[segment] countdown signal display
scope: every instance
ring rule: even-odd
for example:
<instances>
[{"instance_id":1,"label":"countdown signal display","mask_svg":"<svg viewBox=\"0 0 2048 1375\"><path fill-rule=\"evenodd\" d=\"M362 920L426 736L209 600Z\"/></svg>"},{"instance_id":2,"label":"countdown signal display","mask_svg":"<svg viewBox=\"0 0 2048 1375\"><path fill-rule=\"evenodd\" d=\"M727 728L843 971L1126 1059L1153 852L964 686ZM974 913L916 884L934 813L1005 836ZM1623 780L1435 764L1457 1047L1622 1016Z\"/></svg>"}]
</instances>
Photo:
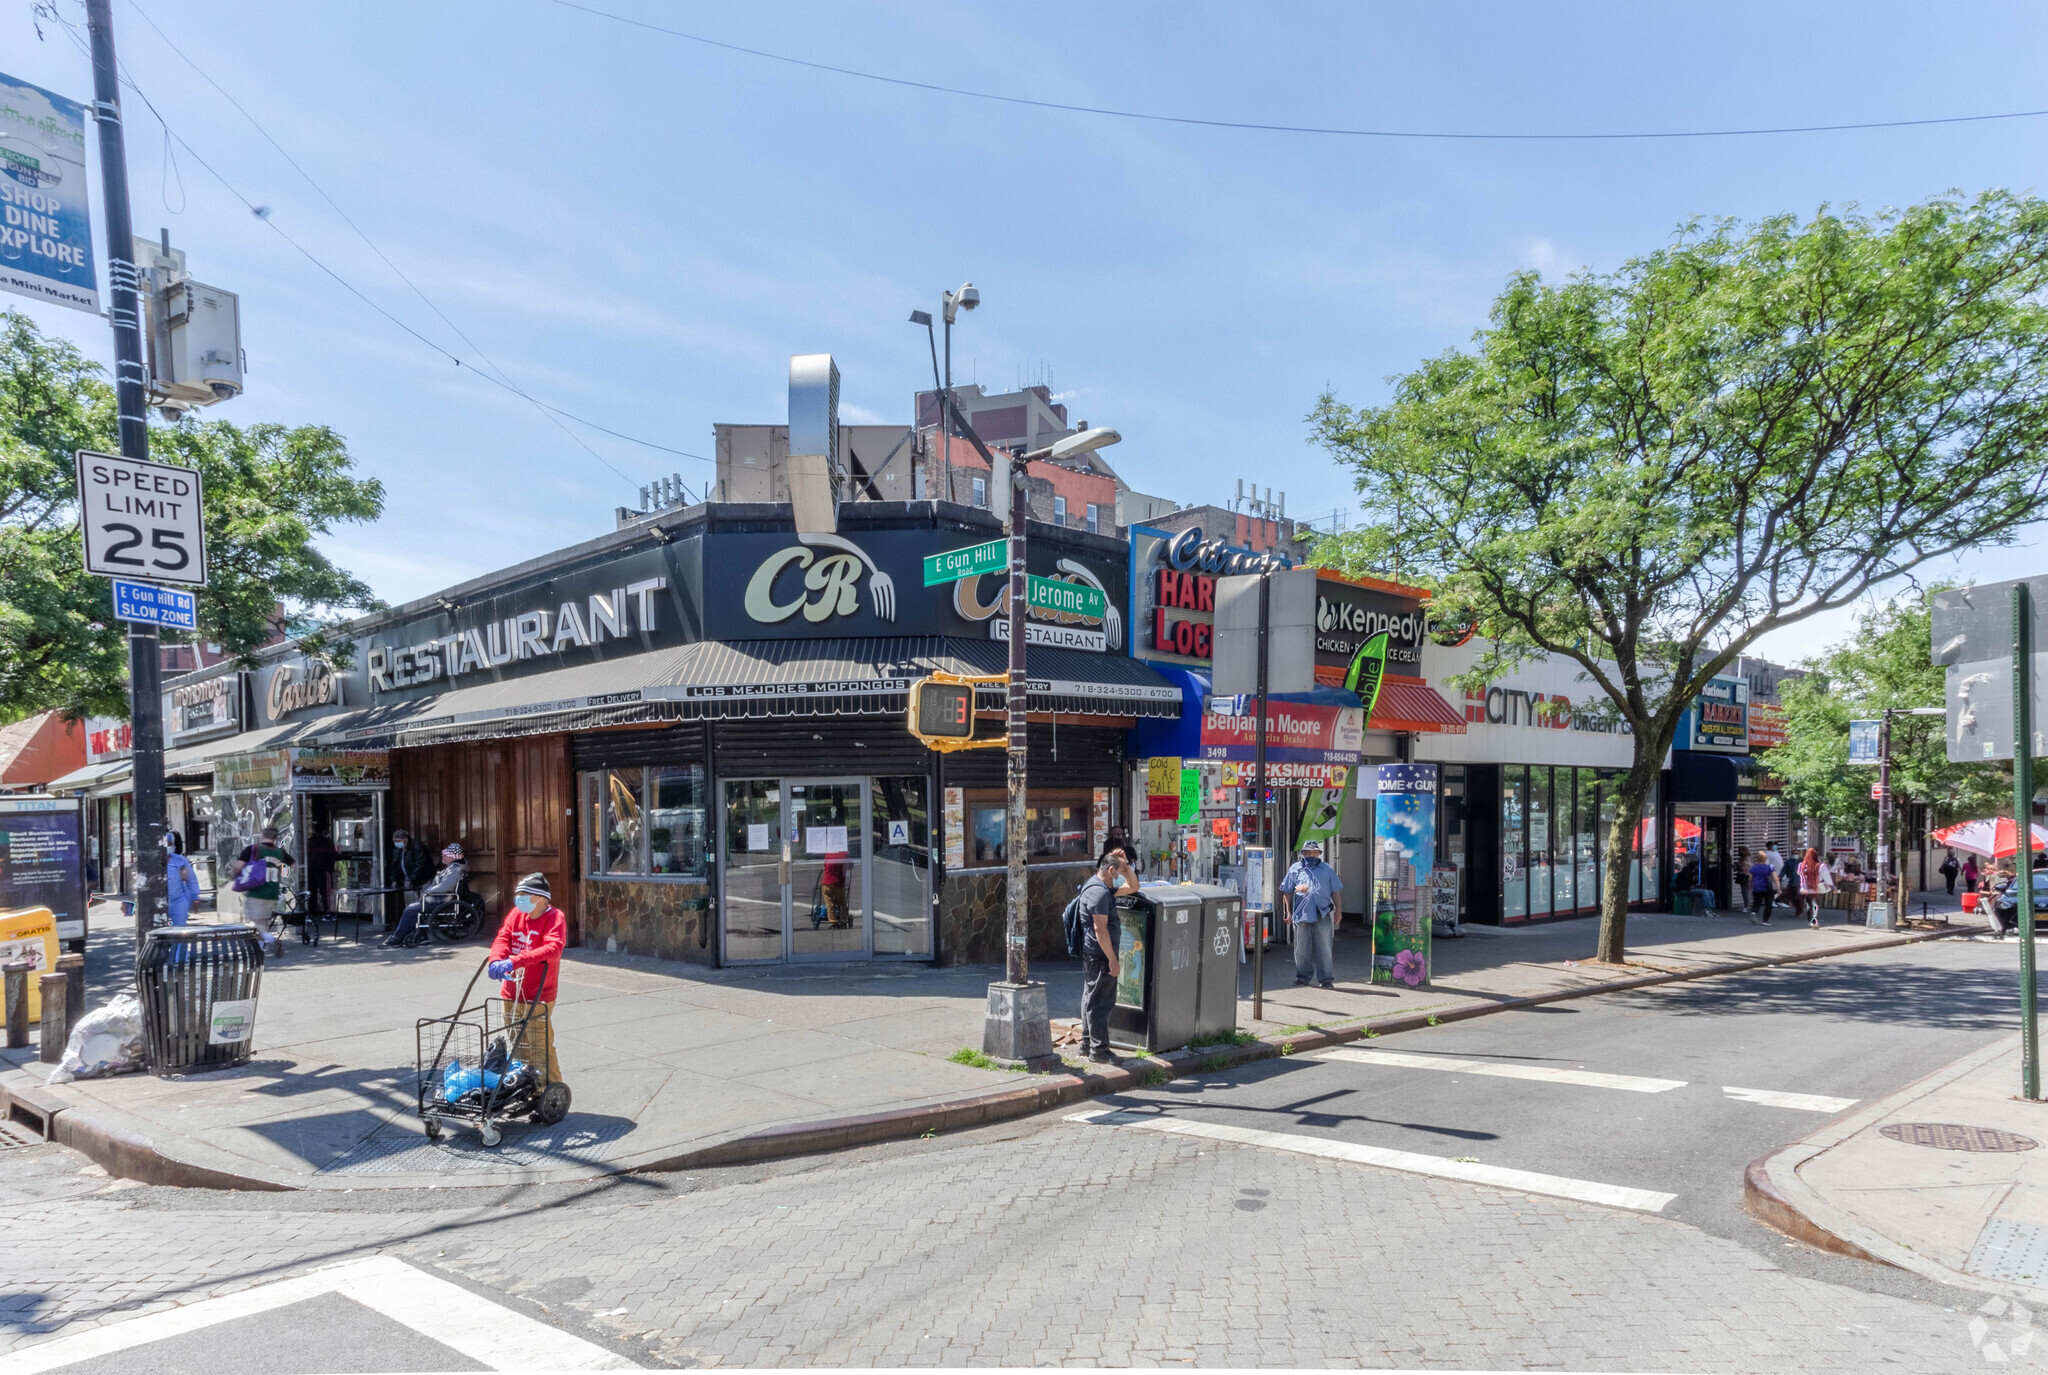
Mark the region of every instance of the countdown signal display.
<instances>
[{"instance_id":1,"label":"countdown signal display","mask_svg":"<svg viewBox=\"0 0 2048 1375\"><path fill-rule=\"evenodd\" d=\"M1004 674L972 677L940 672L914 682L910 690L906 724L911 734L930 748L940 752L1002 746L1007 742L1003 733L975 739L975 694L978 687L1007 683Z\"/></svg>"},{"instance_id":2,"label":"countdown signal display","mask_svg":"<svg viewBox=\"0 0 2048 1375\"><path fill-rule=\"evenodd\" d=\"M974 690L971 686L942 683L925 680L917 684L915 733L935 737L967 739L974 733Z\"/></svg>"}]
</instances>

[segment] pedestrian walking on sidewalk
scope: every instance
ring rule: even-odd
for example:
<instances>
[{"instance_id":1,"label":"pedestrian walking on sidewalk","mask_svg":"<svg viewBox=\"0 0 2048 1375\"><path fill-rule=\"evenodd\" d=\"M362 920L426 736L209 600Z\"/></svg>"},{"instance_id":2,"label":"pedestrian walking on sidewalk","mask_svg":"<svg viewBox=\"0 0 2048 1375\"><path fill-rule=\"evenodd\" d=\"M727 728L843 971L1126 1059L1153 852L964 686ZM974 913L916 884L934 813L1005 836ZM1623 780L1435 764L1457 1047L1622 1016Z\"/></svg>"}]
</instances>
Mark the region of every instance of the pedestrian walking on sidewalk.
<instances>
[{"instance_id":1,"label":"pedestrian walking on sidewalk","mask_svg":"<svg viewBox=\"0 0 2048 1375\"><path fill-rule=\"evenodd\" d=\"M1281 891L1291 897L1292 932L1296 987L1308 984L1312 977L1320 988L1334 988L1334 934L1341 916L1336 905L1336 895L1344 887L1334 868L1323 862L1322 845L1312 839L1301 846L1300 857L1282 878Z\"/></svg>"},{"instance_id":2,"label":"pedestrian walking on sidewalk","mask_svg":"<svg viewBox=\"0 0 2048 1375\"><path fill-rule=\"evenodd\" d=\"M1817 849L1808 847L1797 866L1799 888L1810 916L1810 925L1817 930L1820 926L1820 897L1833 889L1828 868L1820 859Z\"/></svg>"},{"instance_id":3,"label":"pedestrian walking on sidewalk","mask_svg":"<svg viewBox=\"0 0 2048 1375\"><path fill-rule=\"evenodd\" d=\"M1140 889L1134 872L1122 849L1106 849L1074 901L1080 904L1083 921L1081 951L1084 981L1081 1012L1083 1056L1091 1062L1109 1064L1116 1063L1109 1041L1109 1022L1120 972L1121 924L1115 901L1116 895L1134 894Z\"/></svg>"},{"instance_id":4,"label":"pedestrian walking on sidewalk","mask_svg":"<svg viewBox=\"0 0 2048 1375\"><path fill-rule=\"evenodd\" d=\"M493 943L486 973L500 982L506 1026L516 1025L535 1005L547 1015L530 1019L512 1051L513 1057L537 1068L544 1056L549 1082L561 1082L553 1035L553 1017L561 957L566 945L566 917L551 903L551 889L544 874L533 871L518 882L513 899L513 910L508 913Z\"/></svg>"},{"instance_id":5,"label":"pedestrian walking on sidewalk","mask_svg":"<svg viewBox=\"0 0 2048 1375\"><path fill-rule=\"evenodd\" d=\"M1957 880L1961 870L1953 850L1949 850L1938 870L1945 880L1947 895L1955 896Z\"/></svg>"},{"instance_id":6,"label":"pedestrian walking on sidewalk","mask_svg":"<svg viewBox=\"0 0 2048 1375\"><path fill-rule=\"evenodd\" d=\"M291 855L278 845L279 833L275 826L261 828L257 844L246 847L239 857L239 866L248 866L260 858L265 862L266 881L243 892L243 920L260 931L267 929L275 914L280 895L279 868L295 864ZM239 867L234 871L238 876L241 871Z\"/></svg>"},{"instance_id":7,"label":"pedestrian walking on sidewalk","mask_svg":"<svg viewBox=\"0 0 2048 1375\"><path fill-rule=\"evenodd\" d=\"M187 924L191 907L200 895L200 888L193 866L182 851L182 839L176 831L167 831L164 836L167 855L167 893L169 924L175 927L181 927Z\"/></svg>"},{"instance_id":8,"label":"pedestrian walking on sidewalk","mask_svg":"<svg viewBox=\"0 0 2048 1375\"><path fill-rule=\"evenodd\" d=\"M1979 893L1982 877L1975 854L1966 856L1963 863L1961 875L1965 893Z\"/></svg>"},{"instance_id":9,"label":"pedestrian walking on sidewalk","mask_svg":"<svg viewBox=\"0 0 2048 1375\"><path fill-rule=\"evenodd\" d=\"M1799 864L1786 859L1778 870L1781 891L1785 897L1794 919L1806 914L1807 895L1799 873ZM1818 924L1815 918L1814 925Z\"/></svg>"},{"instance_id":10,"label":"pedestrian walking on sidewalk","mask_svg":"<svg viewBox=\"0 0 2048 1375\"><path fill-rule=\"evenodd\" d=\"M1777 868L1770 861L1767 854L1759 852L1748 868L1750 884L1750 908L1752 922L1766 924L1770 922L1779 879Z\"/></svg>"}]
</instances>

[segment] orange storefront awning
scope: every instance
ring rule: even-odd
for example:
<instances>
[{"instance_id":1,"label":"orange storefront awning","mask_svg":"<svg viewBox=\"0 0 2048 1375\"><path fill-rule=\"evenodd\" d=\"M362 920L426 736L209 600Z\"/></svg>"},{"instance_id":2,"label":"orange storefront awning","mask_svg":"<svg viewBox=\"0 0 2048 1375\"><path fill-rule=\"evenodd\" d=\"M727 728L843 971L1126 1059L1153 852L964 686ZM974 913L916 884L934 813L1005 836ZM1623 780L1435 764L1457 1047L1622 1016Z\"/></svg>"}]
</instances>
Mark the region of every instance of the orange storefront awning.
<instances>
[{"instance_id":1,"label":"orange storefront awning","mask_svg":"<svg viewBox=\"0 0 2048 1375\"><path fill-rule=\"evenodd\" d=\"M1463 713L1423 680L1389 675L1383 681L1368 723L1368 728L1380 730L1463 734L1467 728Z\"/></svg>"}]
</instances>

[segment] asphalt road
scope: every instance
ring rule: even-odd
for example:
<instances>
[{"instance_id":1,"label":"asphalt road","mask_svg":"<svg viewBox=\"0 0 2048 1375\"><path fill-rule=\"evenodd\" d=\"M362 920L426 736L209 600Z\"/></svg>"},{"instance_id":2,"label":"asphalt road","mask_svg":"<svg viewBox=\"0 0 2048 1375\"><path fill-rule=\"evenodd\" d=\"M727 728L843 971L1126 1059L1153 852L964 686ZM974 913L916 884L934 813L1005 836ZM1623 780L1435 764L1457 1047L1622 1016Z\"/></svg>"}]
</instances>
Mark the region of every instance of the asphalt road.
<instances>
[{"instance_id":1,"label":"asphalt road","mask_svg":"<svg viewBox=\"0 0 2048 1375\"><path fill-rule=\"evenodd\" d=\"M1365 1042L1350 1049L1418 1063L1289 1058L1087 1105L1117 1111L1118 1126L1073 1122L1074 1109L969 1133L755 1166L540 1188L239 1194L129 1186L55 1145L0 1149L0 1202L11 1240L0 1260L0 1375L42 1370L180 1375L638 1365L1190 1364L1492 1369L1961 1371L1984 1368L1973 1318L1984 1297L1790 1244L1739 1211L1743 1166L1826 1121L1834 1102L1882 1095L2009 1032L2016 1015L2016 945L1954 940L1565 1004ZM1328 1157L1330 1144L1551 1176L1550 1193ZM1270 1132L1254 1146L1146 1126ZM1617 1188L1667 1198L1659 1210L1600 1202Z\"/></svg>"},{"instance_id":2,"label":"asphalt road","mask_svg":"<svg viewBox=\"0 0 2048 1375\"><path fill-rule=\"evenodd\" d=\"M1103 1102L1203 1122L1351 1142L1675 1195L1660 1213L1769 1254L1773 1262L1796 1273L1887 1293L1932 1299L1945 1291L1908 1273L1796 1247L1743 1212L1740 1187L1747 1163L1813 1130L1846 1106L1894 1091L2008 1033L2018 1022L2017 942L1972 937L1504 1013L1352 1045L1367 1056L1431 1061L1431 1067L1294 1056ZM1463 1066L1594 1073L1677 1085L1604 1086L1460 1071ZM1823 1101L1786 1107L1779 1096Z\"/></svg>"}]
</instances>

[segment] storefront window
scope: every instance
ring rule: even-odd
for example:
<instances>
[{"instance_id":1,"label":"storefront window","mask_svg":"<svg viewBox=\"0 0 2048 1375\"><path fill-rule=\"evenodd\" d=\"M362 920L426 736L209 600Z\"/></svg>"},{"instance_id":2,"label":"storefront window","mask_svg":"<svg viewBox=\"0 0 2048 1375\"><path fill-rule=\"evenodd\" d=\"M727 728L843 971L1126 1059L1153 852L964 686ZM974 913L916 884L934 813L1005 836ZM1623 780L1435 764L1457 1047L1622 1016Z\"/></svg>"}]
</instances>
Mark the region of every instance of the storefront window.
<instances>
[{"instance_id":1,"label":"storefront window","mask_svg":"<svg viewBox=\"0 0 2048 1375\"><path fill-rule=\"evenodd\" d=\"M708 831L703 766L693 765L614 768L583 775L586 834L590 837L588 871L592 876L644 876L704 877Z\"/></svg>"},{"instance_id":2,"label":"storefront window","mask_svg":"<svg viewBox=\"0 0 2048 1375\"><path fill-rule=\"evenodd\" d=\"M872 869L873 951L876 955L929 956L932 950L930 905L926 883L930 862L930 821L927 800L927 779L921 775L873 778L870 811Z\"/></svg>"},{"instance_id":3,"label":"storefront window","mask_svg":"<svg viewBox=\"0 0 2048 1375\"><path fill-rule=\"evenodd\" d=\"M1528 902L1525 845L1528 790L1527 770L1525 766L1509 765L1503 768L1501 815L1500 822L1502 861L1503 920L1519 920L1528 916Z\"/></svg>"},{"instance_id":4,"label":"storefront window","mask_svg":"<svg viewBox=\"0 0 2048 1375\"><path fill-rule=\"evenodd\" d=\"M1601 789L1598 773L1590 768L1573 769L1575 803L1574 838L1575 866L1574 889L1575 906L1582 911L1598 906L1599 849L1603 834L1600 827L1601 805ZM1561 779L1565 770L1559 769L1558 773Z\"/></svg>"},{"instance_id":5,"label":"storefront window","mask_svg":"<svg viewBox=\"0 0 2048 1375\"><path fill-rule=\"evenodd\" d=\"M1551 768L1547 766L1532 766L1529 771L1530 777L1527 818L1527 843L1529 854L1529 915L1533 917L1547 916L1553 912L1553 873L1552 852L1555 841L1551 789Z\"/></svg>"},{"instance_id":6,"label":"storefront window","mask_svg":"<svg viewBox=\"0 0 2048 1375\"><path fill-rule=\"evenodd\" d=\"M1027 863L1081 862L1091 858L1092 789L1030 789L1026 811ZM1007 799L1002 790L970 790L967 795L966 861L970 867L987 867L1007 864Z\"/></svg>"},{"instance_id":7,"label":"storefront window","mask_svg":"<svg viewBox=\"0 0 2048 1375\"><path fill-rule=\"evenodd\" d=\"M647 771L646 809L649 841L649 873L700 876L704 875L707 825L704 768L700 765L650 767Z\"/></svg>"}]
</instances>

